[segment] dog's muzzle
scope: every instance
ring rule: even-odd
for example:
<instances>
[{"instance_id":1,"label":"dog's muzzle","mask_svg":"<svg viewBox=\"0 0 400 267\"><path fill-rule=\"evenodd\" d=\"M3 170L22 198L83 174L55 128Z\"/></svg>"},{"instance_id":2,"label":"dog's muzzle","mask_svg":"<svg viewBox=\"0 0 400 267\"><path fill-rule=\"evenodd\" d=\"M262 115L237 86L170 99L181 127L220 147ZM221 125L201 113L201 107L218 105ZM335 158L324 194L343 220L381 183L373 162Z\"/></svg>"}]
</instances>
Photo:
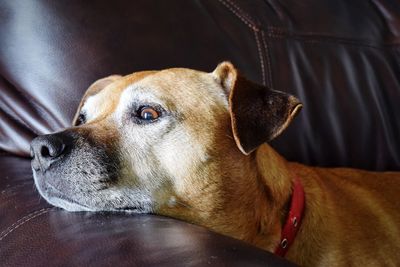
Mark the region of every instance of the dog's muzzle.
<instances>
[{"instance_id":1,"label":"dog's muzzle","mask_svg":"<svg viewBox=\"0 0 400 267\"><path fill-rule=\"evenodd\" d=\"M118 175L118 163L117 158L109 154L106 147L99 140L98 142L82 131L78 132L69 129L64 131L52 134L39 136L31 142L31 152L32 160L31 162L35 184L39 192L49 203L62 208L73 211L84 210L105 209L116 205L104 202L107 197L103 197Z\"/></svg>"},{"instance_id":2,"label":"dog's muzzle","mask_svg":"<svg viewBox=\"0 0 400 267\"><path fill-rule=\"evenodd\" d=\"M115 148L112 144L96 138L87 131L75 128L52 134L40 136L34 139L31 144L32 167L35 184L41 196L51 204L69 211L127 211L139 213L152 211L152 205L151 198L148 192L137 186L135 182L131 182L128 175L121 178L121 171L123 167Z\"/></svg>"}]
</instances>

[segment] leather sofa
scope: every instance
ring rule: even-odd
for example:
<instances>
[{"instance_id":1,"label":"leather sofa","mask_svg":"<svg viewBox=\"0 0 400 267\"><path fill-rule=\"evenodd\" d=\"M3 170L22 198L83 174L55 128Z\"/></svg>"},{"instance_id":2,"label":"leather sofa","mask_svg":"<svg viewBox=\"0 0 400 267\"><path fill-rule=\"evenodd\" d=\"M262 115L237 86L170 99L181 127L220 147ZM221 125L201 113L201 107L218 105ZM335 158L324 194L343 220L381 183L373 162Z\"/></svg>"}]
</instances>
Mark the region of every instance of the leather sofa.
<instances>
[{"instance_id":1,"label":"leather sofa","mask_svg":"<svg viewBox=\"0 0 400 267\"><path fill-rule=\"evenodd\" d=\"M50 206L40 197L33 184L29 156L29 143L36 135L56 131L70 125L75 110L84 91L96 79L112 74L127 74L139 70L164 68L178 66L210 71L221 61L230 59L247 78L277 90L289 92L299 97L304 104L301 114L283 135L270 144L288 159L312 165L327 166L345 166L379 171L400 169L400 4L393 0L350 1L316 0L291 1L287 0L170 0L166 1L144 0L88 1L15 0L0 1L0 266L292 266L290 262L237 240L217 234L198 226L161 216L100 213L69 213Z\"/></svg>"}]
</instances>

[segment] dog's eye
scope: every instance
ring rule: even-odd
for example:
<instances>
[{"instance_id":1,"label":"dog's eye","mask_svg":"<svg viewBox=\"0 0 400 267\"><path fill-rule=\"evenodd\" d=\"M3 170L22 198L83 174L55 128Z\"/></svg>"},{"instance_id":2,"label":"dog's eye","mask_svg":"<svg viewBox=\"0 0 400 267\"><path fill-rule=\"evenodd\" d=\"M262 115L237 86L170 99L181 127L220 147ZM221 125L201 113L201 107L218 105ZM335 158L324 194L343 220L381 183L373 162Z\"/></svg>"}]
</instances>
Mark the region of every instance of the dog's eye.
<instances>
[{"instance_id":1,"label":"dog's eye","mask_svg":"<svg viewBox=\"0 0 400 267\"><path fill-rule=\"evenodd\" d=\"M147 121L151 121L155 120L160 116L159 112L154 109L151 107L142 107L141 109L140 107L138 114L140 119Z\"/></svg>"},{"instance_id":2,"label":"dog's eye","mask_svg":"<svg viewBox=\"0 0 400 267\"><path fill-rule=\"evenodd\" d=\"M85 123L86 122L86 118L85 114L81 113L81 115L80 113L75 124L75 126L78 126Z\"/></svg>"}]
</instances>

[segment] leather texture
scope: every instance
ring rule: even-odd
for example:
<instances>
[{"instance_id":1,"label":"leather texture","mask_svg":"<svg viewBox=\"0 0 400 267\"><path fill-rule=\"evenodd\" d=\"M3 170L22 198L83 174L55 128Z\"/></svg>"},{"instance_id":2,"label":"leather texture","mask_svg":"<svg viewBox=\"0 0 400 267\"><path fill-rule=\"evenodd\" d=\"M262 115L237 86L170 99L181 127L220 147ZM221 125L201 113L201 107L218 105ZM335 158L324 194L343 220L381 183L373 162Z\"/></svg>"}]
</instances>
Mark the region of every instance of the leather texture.
<instances>
[{"instance_id":1,"label":"leather texture","mask_svg":"<svg viewBox=\"0 0 400 267\"><path fill-rule=\"evenodd\" d=\"M126 74L139 70L165 68L175 66L187 67L210 71L222 60L231 60L249 79L298 96L304 104L304 109L286 132L272 143L275 148L290 160L321 166L345 166L376 170L400 170L400 115L399 55L399 20L400 4L396 1L384 0L340 2L329 0L282 1L262 0L247 1L217 0L188 1L182 0L160 1L98 1L94 4L80 1L57 1L43 0L31 2L18 0L0 2L0 86L2 94L0 100L0 149L17 155L28 156L29 141L36 135L51 132L70 125L75 110L84 91L93 81L111 74Z\"/></svg>"},{"instance_id":2,"label":"leather texture","mask_svg":"<svg viewBox=\"0 0 400 267\"><path fill-rule=\"evenodd\" d=\"M75 111L86 88L97 79L113 74L127 74L138 70L159 69L178 66L211 71L223 60L229 60L250 80L297 96L305 105L293 124L271 144L287 159L318 166L345 166L376 170L400 170L400 78L399 74L400 2L392 0L350 1L316 0L291 1L287 0L173 0L163 1L147 0L83 1L75 0L63 1L39 0L33 1L13 0L0 2L0 147L1 153L25 157L29 156L29 143L36 135L56 131L70 125ZM221 236L197 226L158 216L132 216L114 214L67 213L47 205L39 196L34 187L28 159L2 155L0 161L0 266L205 266L290 266L287 262L236 240Z\"/></svg>"},{"instance_id":3,"label":"leather texture","mask_svg":"<svg viewBox=\"0 0 400 267\"><path fill-rule=\"evenodd\" d=\"M42 200L34 188L29 160L10 156L0 156L0 172L2 176L0 183L0 266L184 266L296 266L272 254L248 245L241 241L217 234L198 226L169 218L151 215L132 215L113 213L103 213L67 212L57 208L51 207Z\"/></svg>"}]
</instances>

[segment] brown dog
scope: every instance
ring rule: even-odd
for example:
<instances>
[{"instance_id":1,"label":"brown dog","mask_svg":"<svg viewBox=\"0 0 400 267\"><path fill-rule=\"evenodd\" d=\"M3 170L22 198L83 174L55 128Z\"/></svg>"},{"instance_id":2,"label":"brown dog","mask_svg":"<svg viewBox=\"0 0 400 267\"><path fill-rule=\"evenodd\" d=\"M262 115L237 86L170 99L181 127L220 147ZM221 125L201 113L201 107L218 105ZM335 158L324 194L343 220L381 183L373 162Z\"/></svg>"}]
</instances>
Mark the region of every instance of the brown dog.
<instances>
[{"instance_id":1,"label":"brown dog","mask_svg":"<svg viewBox=\"0 0 400 267\"><path fill-rule=\"evenodd\" d=\"M140 72L125 76L112 76L99 80L90 87L84 96L74 120L74 127L61 132L36 138L32 143L32 165L36 185L40 193L49 203L71 211L125 210L135 212L154 213L174 217L208 227L213 230L248 242L266 250L276 253L304 266L400 266L400 173L376 173L350 169L335 169L313 168L286 161L266 143L283 131L302 106L295 97L257 85L240 76L230 62L223 62L211 74L185 69Z\"/></svg>"}]
</instances>

